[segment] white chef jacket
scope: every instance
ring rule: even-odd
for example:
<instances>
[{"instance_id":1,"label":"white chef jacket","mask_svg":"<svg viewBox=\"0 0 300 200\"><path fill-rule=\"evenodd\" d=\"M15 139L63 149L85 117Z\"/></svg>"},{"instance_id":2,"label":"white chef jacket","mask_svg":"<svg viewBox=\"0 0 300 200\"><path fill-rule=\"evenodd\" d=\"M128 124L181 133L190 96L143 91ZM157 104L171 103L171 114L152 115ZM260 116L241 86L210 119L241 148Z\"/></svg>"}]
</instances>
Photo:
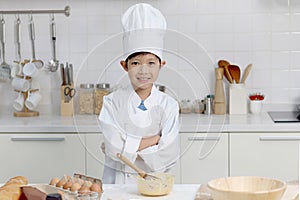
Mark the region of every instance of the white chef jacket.
<instances>
[{"instance_id":1,"label":"white chef jacket","mask_svg":"<svg viewBox=\"0 0 300 200\"><path fill-rule=\"evenodd\" d=\"M129 86L121 88L107 96L104 97L103 107L99 116L100 123L104 137L106 158L102 181L105 183L131 183L135 182L136 175L132 169L126 165L116 157L116 153L120 153L136 165L147 172L165 172L175 165L179 157L180 148L179 141L179 107L177 101L168 95L160 91L153 86L149 97L143 103L148 110L144 111L138 108L141 102L140 98L130 84ZM137 151L139 147L142 137L152 136L160 133L161 137L158 144L147 148L141 151ZM138 156L142 158L138 160Z\"/></svg>"}]
</instances>

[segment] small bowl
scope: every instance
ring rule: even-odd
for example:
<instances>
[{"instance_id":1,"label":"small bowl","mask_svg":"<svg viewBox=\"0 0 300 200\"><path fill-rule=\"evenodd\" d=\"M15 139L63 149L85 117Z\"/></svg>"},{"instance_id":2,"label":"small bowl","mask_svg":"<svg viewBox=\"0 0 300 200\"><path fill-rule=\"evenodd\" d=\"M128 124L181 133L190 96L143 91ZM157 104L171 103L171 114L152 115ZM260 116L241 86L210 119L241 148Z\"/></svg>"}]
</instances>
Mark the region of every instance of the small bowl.
<instances>
[{"instance_id":1,"label":"small bowl","mask_svg":"<svg viewBox=\"0 0 300 200\"><path fill-rule=\"evenodd\" d=\"M267 200L265 199L272 200L280 200L286 189L286 183L275 179L261 177L249 176L241 176L239 177L229 177L211 180L208 184L208 188L210 189L212 197L215 200Z\"/></svg>"},{"instance_id":2,"label":"small bowl","mask_svg":"<svg viewBox=\"0 0 300 200\"><path fill-rule=\"evenodd\" d=\"M153 174L153 175L160 178L161 179L155 180L148 178L145 179L139 176L137 178L138 189L141 194L147 196L161 196L169 194L171 192L174 182L174 175L169 174L165 173L157 173Z\"/></svg>"}]
</instances>

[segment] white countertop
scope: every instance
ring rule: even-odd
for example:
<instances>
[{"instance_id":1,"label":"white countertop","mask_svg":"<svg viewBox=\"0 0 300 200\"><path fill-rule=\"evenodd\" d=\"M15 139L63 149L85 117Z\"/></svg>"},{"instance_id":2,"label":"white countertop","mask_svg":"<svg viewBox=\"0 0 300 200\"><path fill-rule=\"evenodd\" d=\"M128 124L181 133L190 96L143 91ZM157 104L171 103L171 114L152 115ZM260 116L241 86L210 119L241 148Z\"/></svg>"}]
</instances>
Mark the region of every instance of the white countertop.
<instances>
[{"instance_id":1,"label":"white countertop","mask_svg":"<svg viewBox=\"0 0 300 200\"><path fill-rule=\"evenodd\" d=\"M136 185L110 185L104 184L103 187L104 192L102 195L101 200L147 200L151 199L160 200L194 200L198 189L201 185L193 184L175 184L172 189L171 193L165 196L155 197L150 197L144 196L139 193Z\"/></svg>"},{"instance_id":2,"label":"white countertop","mask_svg":"<svg viewBox=\"0 0 300 200\"><path fill-rule=\"evenodd\" d=\"M215 115L193 114L180 114L181 125L180 132L254 132L300 132L300 123L274 123L267 112L256 115L251 114L243 115ZM14 117L12 113L8 114L2 113L0 115L0 133L23 133L38 132L49 133L53 132L58 133L93 133L102 132L96 115L75 115L72 117L64 117L57 115L48 115L41 113L40 116L34 117Z\"/></svg>"}]
</instances>

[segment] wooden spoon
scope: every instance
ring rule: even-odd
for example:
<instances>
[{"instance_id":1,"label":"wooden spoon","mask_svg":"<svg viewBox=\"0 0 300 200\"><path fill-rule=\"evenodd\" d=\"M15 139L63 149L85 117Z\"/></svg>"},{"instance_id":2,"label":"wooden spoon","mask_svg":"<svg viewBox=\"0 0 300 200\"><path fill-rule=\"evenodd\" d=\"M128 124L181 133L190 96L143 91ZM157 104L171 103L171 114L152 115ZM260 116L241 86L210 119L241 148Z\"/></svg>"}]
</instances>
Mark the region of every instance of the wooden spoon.
<instances>
[{"instance_id":1,"label":"wooden spoon","mask_svg":"<svg viewBox=\"0 0 300 200\"><path fill-rule=\"evenodd\" d=\"M219 68L224 68L224 74L229 83L232 83L233 81L228 69L228 67L230 64L228 61L224 60L219 60L218 63Z\"/></svg>"},{"instance_id":2,"label":"wooden spoon","mask_svg":"<svg viewBox=\"0 0 300 200\"><path fill-rule=\"evenodd\" d=\"M239 66L235 65L229 65L228 68L230 74L232 78L236 83L240 83L240 70Z\"/></svg>"},{"instance_id":3,"label":"wooden spoon","mask_svg":"<svg viewBox=\"0 0 300 200\"><path fill-rule=\"evenodd\" d=\"M245 69L245 70L242 77L241 83L243 83L244 84L246 79L247 79L248 76L251 70L252 66L252 64L249 64Z\"/></svg>"},{"instance_id":4,"label":"wooden spoon","mask_svg":"<svg viewBox=\"0 0 300 200\"><path fill-rule=\"evenodd\" d=\"M147 173L141 169L134 165L134 164L121 154L119 153L117 153L116 156L122 161L138 173L139 175L140 176L146 180L159 181L161 181L161 178L156 176L151 175Z\"/></svg>"}]
</instances>

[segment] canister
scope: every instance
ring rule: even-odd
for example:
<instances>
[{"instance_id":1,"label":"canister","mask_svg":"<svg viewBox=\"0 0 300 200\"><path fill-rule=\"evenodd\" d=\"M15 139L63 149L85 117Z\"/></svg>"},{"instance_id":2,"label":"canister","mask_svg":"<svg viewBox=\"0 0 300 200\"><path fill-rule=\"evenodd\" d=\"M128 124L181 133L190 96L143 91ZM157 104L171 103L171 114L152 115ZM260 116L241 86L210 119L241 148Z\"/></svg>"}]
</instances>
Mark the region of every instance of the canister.
<instances>
[{"instance_id":1,"label":"canister","mask_svg":"<svg viewBox=\"0 0 300 200\"><path fill-rule=\"evenodd\" d=\"M103 104L103 98L104 96L109 94L110 92L110 84L108 83L98 83L100 84L96 84L95 95L95 114L98 115L99 115Z\"/></svg>"},{"instance_id":2,"label":"canister","mask_svg":"<svg viewBox=\"0 0 300 200\"><path fill-rule=\"evenodd\" d=\"M246 89L244 84L231 84L229 88L229 114L247 114L248 111L247 106L247 94Z\"/></svg>"},{"instance_id":3,"label":"canister","mask_svg":"<svg viewBox=\"0 0 300 200\"><path fill-rule=\"evenodd\" d=\"M79 110L80 114L94 114L94 84L86 83L84 84L80 84L79 97Z\"/></svg>"}]
</instances>

